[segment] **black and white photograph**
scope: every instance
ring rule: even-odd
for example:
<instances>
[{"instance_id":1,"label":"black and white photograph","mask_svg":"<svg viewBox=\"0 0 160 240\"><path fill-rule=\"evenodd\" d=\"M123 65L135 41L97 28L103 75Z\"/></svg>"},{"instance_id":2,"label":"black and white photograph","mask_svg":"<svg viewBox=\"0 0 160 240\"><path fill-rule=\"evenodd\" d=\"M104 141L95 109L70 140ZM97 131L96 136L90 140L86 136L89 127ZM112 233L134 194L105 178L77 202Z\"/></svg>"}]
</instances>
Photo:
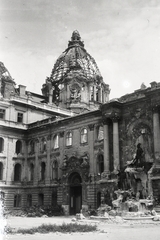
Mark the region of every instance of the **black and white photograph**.
<instances>
[{"instance_id":1,"label":"black and white photograph","mask_svg":"<svg viewBox=\"0 0 160 240\"><path fill-rule=\"evenodd\" d=\"M152 240L160 240L160 64L160 0L0 0L0 240L88 240L135 240L139 239Z\"/></svg>"}]
</instances>

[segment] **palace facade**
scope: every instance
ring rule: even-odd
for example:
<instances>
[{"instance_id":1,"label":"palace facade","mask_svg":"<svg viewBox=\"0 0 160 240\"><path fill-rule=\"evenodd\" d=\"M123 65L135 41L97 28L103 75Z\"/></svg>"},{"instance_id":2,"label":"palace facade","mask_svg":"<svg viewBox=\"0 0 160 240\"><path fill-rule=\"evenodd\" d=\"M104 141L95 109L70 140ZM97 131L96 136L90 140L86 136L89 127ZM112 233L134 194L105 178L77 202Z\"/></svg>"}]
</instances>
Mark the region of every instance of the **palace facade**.
<instances>
[{"instance_id":1,"label":"palace facade","mask_svg":"<svg viewBox=\"0 0 160 240\"><path fill-rule=\"evenodd\" d=\"M144 84L137 90L118 99L109 100L110 86L104 82L95 60L85 49L78 31L74 31L66 49L57 60L50 75L42 86L42 95L27 91L25 86L21 85L17 87L9 72L2 62L0 65L0 183L1 193L5 200L6 209L17 209L36 205L62 205L66 215L78 213L82 209L97 209L102 202L112 206L116 189L131 190L134 197L138 192L141 198L153 197L160 203L160 125L159 121L160 105L160 83L152 82L148 88ZM140 142L141 146L141 156L139 156L137 146Z\"/></svg>"}]
</instances>

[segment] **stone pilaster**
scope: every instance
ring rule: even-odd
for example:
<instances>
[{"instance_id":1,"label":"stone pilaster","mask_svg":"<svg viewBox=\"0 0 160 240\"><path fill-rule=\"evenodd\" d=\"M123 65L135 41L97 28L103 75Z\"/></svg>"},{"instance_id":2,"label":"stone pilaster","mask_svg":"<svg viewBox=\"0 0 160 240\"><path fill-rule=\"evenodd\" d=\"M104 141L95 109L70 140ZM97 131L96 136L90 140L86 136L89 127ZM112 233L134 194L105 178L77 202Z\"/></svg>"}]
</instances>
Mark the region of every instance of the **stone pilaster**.
<instances>
[{"instance_id":1,"label":"stone pilaster","mask_svg":"<svg viewBox=\"0 0 160 240\"><path fill-rule=\"evenodd\" d=\"M88 143L89 141L89 150L90 160L89 158L90 162L90 174L93 174L94 172L94 124L91 124L88 126L90 131L89 132L88 139L89 137L88 141L89 139Z\"/></svg>"},{"instance_id":2,"label":"stone pilaster","mask_svg":"<svg viewBox=\"0 0 160 240\"><path fill-rule=\"evenodd\" d=\"M103 119L104 139L104 173L105 171L108 175L109 173L110 164L109 155L109 132L108 125L108 121L107 119Z\"/></svg>"},{"instance_id":3,"label":"stone pilaster","mask_svg":"<svg viewBox=\"0 0 160 240\"><path fill-rule=\"evenodd\" d=\"M51 135L48 135L47 138L47 144L46 148L47 154L46 169L45 178L45 183L48 184L50 183L51 176L50 165L50 159L51 145Z\"/></svg>"},{"instance_id":4,"label":"stone pilaster","mask_svg":"<svg viewBox=\"0 0 160 240\"><path fill-rule=\"evenodd\" d=\"M155 160L155 164L159 163L160 165L160 129L159 114L159 107L157 106L153 108L153 130L154 146L154 152Z\"/></svg>"},{"instance_id":5,"label":"stone pilaster","mask_svg":"<svg viewBox=\"0 0 160 240\"><path fill-rule=\"evenodd\" d=\"M39 166L38 160L39 148L39 144L40 146L39 140L35 140L35 154L34 152L35 156L34 173L34 177L33 182L34 180L34 184L35 186L38 182L39 178L39 169L40 171Z\"/></svg>"},{"instance_id":6,"label":"stone pilaster","mask_svg":"<svg viewBox=\"0 0 160 240\"><path fill-rule=\"evenodd\" d=\"M119 116L117 116L116 113L113 117L112 115L113 127L113 153L114 167L114 171L116 171L120 169L120 163L119 148L119 128L118 124Z\"/></svg>"},{"instance_id":7,"label":"stone pilaster","mask_svg":"<svg viewBox=\"0 0 160 240\"><path fill-rule=\"evenodd\" d=\"M60 168L62 167L64 158L64 154L65 142L64 135L64 131L61 131L59 134L59 145L60 157L60 161L58 163L58 177L61 178L62 178L62 172Z\"/></svg>"}]
</instances>

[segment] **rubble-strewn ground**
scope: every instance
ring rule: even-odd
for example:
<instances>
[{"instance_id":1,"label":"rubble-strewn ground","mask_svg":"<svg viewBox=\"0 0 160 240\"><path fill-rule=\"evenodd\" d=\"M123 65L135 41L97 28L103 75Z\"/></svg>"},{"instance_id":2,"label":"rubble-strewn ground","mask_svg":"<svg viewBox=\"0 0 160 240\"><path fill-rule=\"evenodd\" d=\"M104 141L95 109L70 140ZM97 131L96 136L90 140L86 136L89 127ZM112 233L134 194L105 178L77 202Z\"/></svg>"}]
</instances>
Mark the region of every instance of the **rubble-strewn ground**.
<instances>
[{"instance_id":1,"label":"rubble-strewn ground","mask_svg":"<svg viewBox=\"0 0 160 240\"><path fill-rule=\"evenodd\" d=\"M37 233L33 235L28 235L17 234L13 235L7 234L9 235L3 237L4 240L8 239L15 240L19 239L32 240L61 240L88 240L88 238L92 238L92 240L98 240L96 239L104 240L108 239L109 240L135 240L139 239L154 240L160 240L160 221L155 222L151 220L135 221L136 220L128 221L124 221L120 218L111 218L108 220L102 221L94 220L90 220L86 219L78 222L78 223L83 224L96 224L98 228L98 231L93 233L70 233L65 234L56 232L57 233L41 234ZM35 227L39 226L43 224L54 224L71 223L73 218L74 217L51 217L49 218L45 217L37 218L15 217L9 217L6 221L8 226L15 229L22 228L28 228Z\"/></svg>"}]
</instances>

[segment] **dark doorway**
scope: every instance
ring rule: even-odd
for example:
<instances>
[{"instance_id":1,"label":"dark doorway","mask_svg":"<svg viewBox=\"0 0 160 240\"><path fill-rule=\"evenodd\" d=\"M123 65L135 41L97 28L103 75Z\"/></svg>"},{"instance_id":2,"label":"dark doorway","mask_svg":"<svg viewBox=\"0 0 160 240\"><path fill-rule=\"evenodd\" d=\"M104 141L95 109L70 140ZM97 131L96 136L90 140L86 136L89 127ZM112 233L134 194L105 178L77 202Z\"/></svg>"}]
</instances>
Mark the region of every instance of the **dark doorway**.
<instances>
[{"instance_id":1,"label":"dark doorway","mask_svg":"<svg viewBox=\"0 0 160 240\"><path fill-rule=\"evenodd\" d=\"M38 202L39 206L43 206L44 204L44 194L40 193L38 196Z\"/></svg>"},{"instance_id":2,"label":"dark doorway","mask_svg":"<svg viewBox=\"0 0 160 240\"><path fill-rule=\"evenodd\" d=\"M75 215L76 213L80 213L80 212L82 208L82 184L81 186L82 181L81 176L80 177L79 173L75 172L76 173L72 173L69 178L70 186L70 215Z\"/></svg>"},{"instance_id":3,"label":"dark doorway","mask_svg":"<svg viewBox=\"0 0 160 240\"><path fill-rule=\"evenodd\" d=\"M97 208L99 208L101 204L101 192L98 192L97 195Z\"/></svg>"},{"instance_id":4,"label":"dark doorway","mask_svg":"<svg viewBox=\"0 0 160 240\"><path fill-rule=\"evenodd\" d=\"M78 186L78 185L76 186L71 186L70 189L70 213L71 215L75 215L76 213L80 213L82 206L82 186Z\"/></svg>"}]
</instances>

